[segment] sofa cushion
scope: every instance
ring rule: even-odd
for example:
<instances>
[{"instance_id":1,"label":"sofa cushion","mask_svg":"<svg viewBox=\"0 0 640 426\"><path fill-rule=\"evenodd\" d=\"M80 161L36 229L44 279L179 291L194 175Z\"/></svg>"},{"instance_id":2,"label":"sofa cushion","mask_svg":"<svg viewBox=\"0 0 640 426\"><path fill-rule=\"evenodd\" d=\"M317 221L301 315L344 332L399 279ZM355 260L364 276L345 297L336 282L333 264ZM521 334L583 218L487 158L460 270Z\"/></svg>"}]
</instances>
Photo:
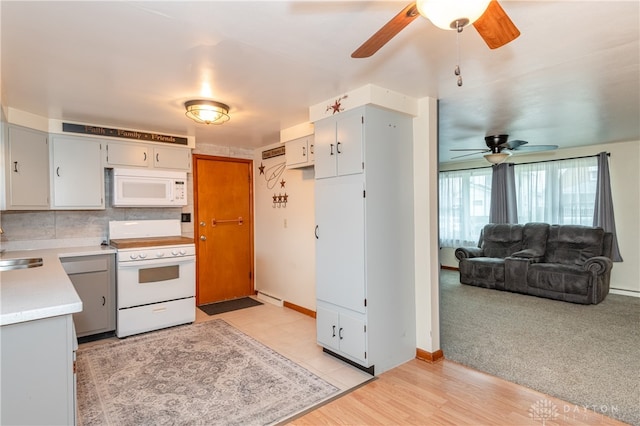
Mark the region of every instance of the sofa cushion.
<instances>
[{"instance_id":1,"label":"sofa cushion","mask_svg":"<svg viewBox=\"0 0 640 426\"><path fill-rule=\"evenodd\" d=\"M541 257L545 255L546 248L550 225L546 223L526 223L523 228L523 241L522 250L526 250L528 257Z\"/></svg>"},{"instance_id":2,"label":"sofa cushion","mask_svg":"<svg viewBox=\"0 0 640 426\"><path fill-rule=\"evenodd\" d=\"M588 293L592 275L579 266L559 264L549 264L541 263L539 264L531 264L527 272L527 284L531 288L562 293L581 295L586 296Z\"/></svg>"},{"instance_id":3,"label":"sofa cushion","mask_svg":"<svg viewBox=\"0 0 640 426\"><path fill-rule=\"evenodd\" d=\"M552 225L549 230L549 234L546 246L546 250L544 260L545 263L556 263L566 265L583 265L586 260L592 257L601 255L603 250L604 229L575 225Z\"/></svg>"},{"instance_id":4,"label":"sofa cushion","mask_svg":"<svg viewBox=\"0 0 640 426\"><path fill-rule=\"evenodd\" d=\"M482 247L484 256L492 258L504 258L509 256L515 252L521 250L522 246L522 235L523 225L515 224L486 224L483 230L483 236Z\"/></svg>"}]
</instances>

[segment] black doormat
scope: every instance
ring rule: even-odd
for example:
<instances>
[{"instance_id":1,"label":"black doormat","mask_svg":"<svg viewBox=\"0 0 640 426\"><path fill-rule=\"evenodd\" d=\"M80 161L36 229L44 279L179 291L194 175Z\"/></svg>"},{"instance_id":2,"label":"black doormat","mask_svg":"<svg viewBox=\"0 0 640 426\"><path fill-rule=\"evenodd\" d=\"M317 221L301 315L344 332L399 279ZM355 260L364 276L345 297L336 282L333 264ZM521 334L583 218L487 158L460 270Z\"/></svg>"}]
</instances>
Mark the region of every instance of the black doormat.
<instances>
[{"instance_id":1,"label":"black doormat","mask_svg":"<svg viewBox=\"0 0 640 426\"><path fill-rule=\"evenodd\" d=\"M214 315L222 313L246 308L254 306L262 305L262 302L261 302L249 297L240 298L198 306L202 311L209 315Z\"/></svg>"}]
</instances>

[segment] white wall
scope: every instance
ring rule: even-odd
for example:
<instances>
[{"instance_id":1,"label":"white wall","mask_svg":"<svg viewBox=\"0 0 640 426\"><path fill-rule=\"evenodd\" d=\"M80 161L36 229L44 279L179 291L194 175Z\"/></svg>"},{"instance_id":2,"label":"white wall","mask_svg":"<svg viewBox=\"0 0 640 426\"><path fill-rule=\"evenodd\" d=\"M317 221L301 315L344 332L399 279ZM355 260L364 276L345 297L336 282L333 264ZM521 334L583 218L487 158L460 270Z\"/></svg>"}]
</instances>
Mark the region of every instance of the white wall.
<instances>
[{"instance_id":1,"label":"white wall","mask_svg":"<svg viewBox=\"0 0 640 426\"><path fill-rule=\"evenodd\" d=\"M278 143L254 151L254 222L255 238L254 248L255 258L255 289L268 295L310 310L315 311L315 241L314 232L315 226L314 203L314 168L294 169L285 169L285 156L280 156L263 160L262 151L282 145ZM287 193L288 204L274 207L273 197ZM260 165L264 166L264 172L260 173Z\"/></svg>"},{"instance_id":2,"label":"white wall","mask_svg":"<svg viewBox=\"0 0 640 426\"><path fill-rule=\"evenodd\" d=\"M623 142L597 145L578 148L560 149L551 154L523 155L515 155L508 160L514 163L566 158L594 155L604 151L611 153L609 159L612 192L619 246L624 261L614 263L611 275L611 284L612 292L622 294L640 296L640 154L640 141ZM453 248L442 248L440 257L442 265L454 267L459 266L455 257ZM440 170L453 170L486 165L483 160L476 162L471 162L442 165Z\"/></svg>"}]
</instances>

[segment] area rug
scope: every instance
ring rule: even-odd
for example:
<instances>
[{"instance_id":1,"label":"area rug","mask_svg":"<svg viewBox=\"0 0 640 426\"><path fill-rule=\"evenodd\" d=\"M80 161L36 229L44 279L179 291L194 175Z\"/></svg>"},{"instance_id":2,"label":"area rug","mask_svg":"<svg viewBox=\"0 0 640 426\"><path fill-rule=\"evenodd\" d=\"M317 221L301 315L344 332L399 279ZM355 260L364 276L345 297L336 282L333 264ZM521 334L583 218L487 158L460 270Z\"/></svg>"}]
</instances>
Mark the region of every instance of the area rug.
<instances>
[{"instance_id":1,"label":"area rug","mask_svg":"<svg viewBox=\"0 0 640 426\"><path fill-rule=\"evenodd\" d=\"M241 298L214 303L203 305L197 307L209 315L214 315L222 313L246 308L256 306L262 305L262 302L249 297L243 297Z\"/></svg>"},{"instance_id":2,"label":"area rug","mask_svg":"<svg viewBox=\"0 0 640 426\"><path fill-rule=\"evenodd\" d=\"M77 353L78 425L268 425L284 420L338 393L339 389L236 329L220 318L205 322L182 326L79 349Z\"/></svg>"}]
</instances>

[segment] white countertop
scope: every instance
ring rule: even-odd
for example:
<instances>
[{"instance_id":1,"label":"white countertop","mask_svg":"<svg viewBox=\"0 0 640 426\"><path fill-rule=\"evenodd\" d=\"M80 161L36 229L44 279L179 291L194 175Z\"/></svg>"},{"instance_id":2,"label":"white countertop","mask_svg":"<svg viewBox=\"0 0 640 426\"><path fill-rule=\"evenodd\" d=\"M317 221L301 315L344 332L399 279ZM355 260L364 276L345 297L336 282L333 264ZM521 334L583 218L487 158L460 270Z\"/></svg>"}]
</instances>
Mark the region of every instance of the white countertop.
<instances>
[{"instance_id":1,"label":"white countertop","mask_svg":"<svg viewBox=\"0 0 640 426\"><path fill-rule=\"evenodd\" d=\"M0 272L0 326L62 315L71 314L82 311L82 302L69 278L63 269L60 259L66 257L96 255L115 253L115 248L100 246L70 247L34 250L9 251L2 254L1 259L26 258L43 258L43 265L39 267Z\"/></svg>"}]
</instances>

